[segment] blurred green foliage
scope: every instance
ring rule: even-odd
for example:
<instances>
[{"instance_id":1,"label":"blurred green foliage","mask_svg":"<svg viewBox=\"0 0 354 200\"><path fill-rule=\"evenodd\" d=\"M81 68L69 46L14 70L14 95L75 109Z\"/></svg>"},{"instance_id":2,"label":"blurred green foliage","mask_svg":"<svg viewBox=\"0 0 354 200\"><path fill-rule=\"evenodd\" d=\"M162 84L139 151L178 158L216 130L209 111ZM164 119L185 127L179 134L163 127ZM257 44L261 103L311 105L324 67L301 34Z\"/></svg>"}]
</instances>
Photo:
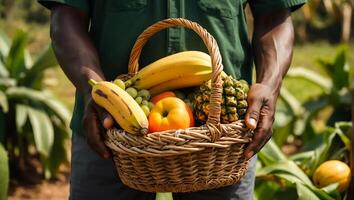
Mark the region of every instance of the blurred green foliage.
<instances>
[{"instance_id":1,"label":"blurred green foliage","mask_svg":"<svg viewBox=\"0 0 354 200\"><path fill-rule=\"evenodd\" d=\"M264 148L258 154L259 161L258 162L256 176L255 198L260 200L267 199L280 200L284 199L293 200L307 200L311 199L318 200L345 200L346 192L340 194L336 189L338 185L333 184L323 188L317 188L311 180L314 171L319 165L325 161L334 159L343 161L348 163L348 159L350 148L350 137L352 125L350 122L338 122L333 127L329 127L310 141L306 141L307 149L299 152L289 157L284 155L276 143L272 140L266 144Z\"/></svg>"},{"instance_id":2,"label":"blurred green foliage","mask_svg":"<svg viewBox=\"0 0 354 200\"><path fill-rule=\"evenodd\" d=\"M319 67L325 72L324 76L312 70L301 67L291 68L286 76L285 80L291 78L293 84L286 85L282 88L279 105L277 107L274 139L280 147L290 138L298 137L303 141L307 141L315 137L320 125L332 125L337 121L350 121L351 117L351 82L352 72L347 60L348 48L345 46L339 46L337 52L333 59L323 58L317 60ZM306 92L312 93L312 97L305 99L301 99ZM317 93L315 93L311 90L311 86L318 88Z\"/></svg>"},{"instance_id":3,"label":"blurred green foliage","mask_svg":"<svg viewBox=\"0 0 354 200\"><path fill-rule=\"evenodd\" d=\"M8 152L11 168L20 171L26 171L31 158L38 159L41 161L45 177L50 178L55 175L60 165L64 162L68 162L67 157L67 141L69 138L69 122L70 114L66 107L52 95L43 88L44 71L49 68L56 67L57 63L53 51L48 46L34 61L27 50L27 34L22 31L18 31L11 41L4 32L0 32L0 122L0 141ZM29 150L32 148L34 151Z\"/></svg>"},{"instance_id":4,"label":"blurred green foliage","mask_svg":"<svg viewBox=\"0 0 354 200\"><path fill-rule=\"evenodd\" d=\"M8 158L7 153L2 144L0 142L0 200L7 200L8 187L9 183L9 171Z\"/></svg>"}]
</instances>

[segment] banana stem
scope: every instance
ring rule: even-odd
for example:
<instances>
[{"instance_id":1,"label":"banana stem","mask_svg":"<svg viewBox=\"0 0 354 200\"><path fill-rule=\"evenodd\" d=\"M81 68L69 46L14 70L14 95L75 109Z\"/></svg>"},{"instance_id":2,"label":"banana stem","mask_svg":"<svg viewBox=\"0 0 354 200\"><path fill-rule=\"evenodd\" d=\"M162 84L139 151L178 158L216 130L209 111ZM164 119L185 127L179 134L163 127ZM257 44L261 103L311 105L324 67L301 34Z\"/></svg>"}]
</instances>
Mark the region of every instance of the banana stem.
<instances>
[{"instance_id":1,"label":"banana stem","mask_svg":"<svg viewBox=\"0 0 354 200\"><path fill-rule=\"evenodd\" d=\"M92 86L93 86L97 84L97 81L96 81L92 79L91 79L87 82Z\"/></svg>"}]
</instances>

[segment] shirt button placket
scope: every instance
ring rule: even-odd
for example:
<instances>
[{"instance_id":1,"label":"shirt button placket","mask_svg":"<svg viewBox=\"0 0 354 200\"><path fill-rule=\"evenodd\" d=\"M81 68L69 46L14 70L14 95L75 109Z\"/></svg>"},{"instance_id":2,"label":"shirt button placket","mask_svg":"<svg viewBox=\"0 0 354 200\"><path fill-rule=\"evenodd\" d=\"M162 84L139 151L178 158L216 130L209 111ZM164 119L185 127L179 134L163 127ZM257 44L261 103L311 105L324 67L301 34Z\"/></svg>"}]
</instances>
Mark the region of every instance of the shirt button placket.
<instances>
[{"instance_id":1,"label":"shirt button placket","mask_svg":"<svg viewBox=\"0 0 354 200\"><path fill-rule=\"evenodd\" d=\"M168 38L167 45L167 50L168 54L173 54L179 52L183 49L184 43L184 31L182 27L176 27L172 28L167 29L167 40ZM167 0L167 17L170 18L175 18L184 17L184 0Z\"/></svg>"}]
</instances>

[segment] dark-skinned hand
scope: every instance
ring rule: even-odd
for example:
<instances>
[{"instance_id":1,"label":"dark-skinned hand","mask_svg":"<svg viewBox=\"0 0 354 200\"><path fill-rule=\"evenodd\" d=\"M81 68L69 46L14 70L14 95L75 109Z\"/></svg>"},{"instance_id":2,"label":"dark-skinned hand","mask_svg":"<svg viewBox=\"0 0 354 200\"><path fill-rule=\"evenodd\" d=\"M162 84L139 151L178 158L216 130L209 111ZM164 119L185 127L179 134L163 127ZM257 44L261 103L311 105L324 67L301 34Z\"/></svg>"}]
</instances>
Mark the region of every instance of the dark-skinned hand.
<instances>
[{"instance_id":1,"label":"dark-skinned hand","mask_svg":"<svg viewBox=\"0 0 354 200\"><path fill-rule=\"evenodd\" d=\"M112 127L114 123L112 116L109 113L99 106L93 101L91 97L87 97L85 103L85 109L83 119L83 126L85 130L87 141L90 147L102 157L102 158L107 159L111 157L111 153L104 143L104 139L105 129L113 128Z\"/></svg>"},{"instance_id":2,"label":"dark-skinned hand","mask_svg":"<svg viewBox=\"0 0 354 200\"><path fill-rule=\"evenodd\" d=\"M275 106L276 100L278 96L274 89L267 85L258 83L252 85L248 93L248 97L247 101L249 106L245 118L245 122L248 128L254 130L254 135L253 140L248 146L245 152L245 155L248 160L250 158L255 154L263 147L272 136L272 128L274 120Z\"/></svg>"}]
</instances>

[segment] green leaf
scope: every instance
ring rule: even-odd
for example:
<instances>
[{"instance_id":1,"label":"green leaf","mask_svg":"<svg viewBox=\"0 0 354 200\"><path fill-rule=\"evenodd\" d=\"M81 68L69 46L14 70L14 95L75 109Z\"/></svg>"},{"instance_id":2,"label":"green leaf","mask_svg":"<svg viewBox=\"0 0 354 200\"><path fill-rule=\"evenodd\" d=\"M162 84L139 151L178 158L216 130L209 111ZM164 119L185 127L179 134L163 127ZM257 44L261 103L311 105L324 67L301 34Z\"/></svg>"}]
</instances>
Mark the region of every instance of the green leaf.
<instances>
[{"instance_id":1,"label":"green leaf","mask_svg":"<svg viewBox=\"0 0 354 200\"><path fill-rule=\"evenodd\" d=\"M45 158L49 156L50 153L53 146L54 140L54 131L52 123L50 119L46 113L42 110L32 108L28 107L29 109L27 110L29 119L32 127L36 146L37 149Z\"/></svg>"},{"instance_id":2,"label":"green leaf","mask_svg":"<svg viewBox=\"0 0 354 200\"><path fill-rule=\"evenodd\" d=\"M15 87L8 89L6 92L9 99L17 99L21 101L25 100L25 99L29 100L33 102L37 102L41 104L51 111L51 112L61 119L62 122L67 125L69 123L70 117L70 113L66 107L52 96L50 94L35 90L23 87Z\"/></svg>"},{"instance_id":3,"label":"green leaf","mask_svg":"<svg viewBox=\"0 0 354 200\"><path fill-rule=\"evenodd\" d=\"M292 184L299 183L297 182L302 183L303 183L299 178L291 174L285 173L280 173L282 172L278 173L274 174L274 175L287 181L291 183Z\"/></svg>"},{"instance_id":4,"label":"green leaf","mask_svg":"<svg viewBox=\"0 0 354 200\"><path fill-rule=\"evenodd\" d=\"M164 193L158 192L157 191L155 200L173 200L173 198L172 193L168 192L170 193Z\"/></svg>"},{"instance_id":5,"label":"green leaf","mask_svg":"<svg viewBox=\"0 0 354 200\"><path fill-rule=\"evenodd\" d=\"M332 184L331 184L325 187L321 188L321 190L322 190L328 194L330 194L332 196L340 197L340 194L338 193L337 188L339 185L339 183L334 183Z\"/></svg>"},{"instance_id":6,"label":"green leaf","mask_svg":"<svg viewBox=\"0 0 354 200\"><path fill-rule=\"evenodd\" d=\"M332 76L332 80L334 84L335 88L340 89L344 87L350 87L349 82L349 70L346 66L347 58L346 54L347 52L347 48L343 47L340 47L337 51L337 53L333 63L334 73Z\"/></svg>"},{"instance_id":7,"label":"green leaf","mask_svg":"<svg viewBox=\"0 0 354 200\"><path fill-rule=\"evenodd\" d=\"M322 200L341 200L340 195L338 199L338 196L340 194L336 193L331 193L335 196L331 196L329 193L328 194L325 190L314 187L312 187L306 186L310 189Z\"/></svg>"},{"instance_id":8,"label":"green leaf","mask_svg":"<svg viewBox=\"0 0 354 200\"><path fill-rule=\"evenodd\" d=\"M322 200L319 197L308 188L302 184L298 182L296 184L297 191L299 198L299 200Z\"/></svg>"},{"instance_id":9,"label":"green leaf","mask_svg":"<svg viewBox=\"0 0 354 200\"><path fill-rule=\"evenodd\" d=\"M7 200L8 189L9 181L9 169L8 158L6 150L4 148L0 142L0 200Z\"/></svg>"},{"instance_id":10,"label":"green leaf","mask_svg":"<svg viewBox=\"0 0 354 200\"><path fill-rule=\"evenodd\" d=\"M287 160L286 156L282 153L278 146L276 145L272 139L271 138L268 142L262 149L258 154L258 156L260 159L266 166L269 165L276 163L280 161L285 161Z\"/></svg>"},{"instance_id":11,"label":"green leaf","mask_svg":"<svg viewBox=\"0 0 354 200\"><path fill-rule=\"evenodd\" d=\"M256 182L255 186L254 195L255 199L258 200L274 199L274 196L277 191L279 191L280 187L277 183L270 181L265 180L261 180L257 179Z\"/></svg>"},{"instance_id":12,"label":"green leaf","mask_svg":"<svg viewBox=\"0 0 354 200\"><path fill-rule=\"evenodd\" d=\"M304 152L301 152L293 155L288 158L292 160L294 161L298 161L307 160L311 159L314 155L314 151L308 151Z\"/></svg>"},{"instance_id":13,"label":"green leaf","mask_svg":"<svg viewBox=\"0 0 354 200\"><path fill-rule=\"evenodd\" d=\"M286 161L281 161L263 168L257 171L257 176L262 176L271 174L275 175L282 174L288 174L293 176L297 178L303 183L309 185L313 185L311 181L308 177L294 162L289 160L288 161L284 160Z\"/></svg>"},{"instance_id":14,"label":"green leaf","mask_svg":"<svg viewBox=\"0 0 354 200\"><path fill-rule=\"evenodd\" d=\"M319 74L311 70L301 67L297 67L295 68L290 68L289 72L287 73L287 77L297 78L301 80L302 79L304 79L320 87L324 92L328 93L330 92L333 85L330 79L326 78Z\"/></svg>"},{"instance_id":15,"label":"green leaf","mask_svg":"<svg viewBox=\"0 0 354 200\"><path fill-rule=\"evenodd\" d=\"M28 71L25 76L20 82L21 85L30 86L34 87L35 86L40 85L39 83L40 81L41 83L43 75L42 77L44 71L49 68L58 66L56 59L56 58L52 49L49 45L40 55L32 66Z\"/></svg>"},{"instance_id":16,"label":"green leaf","mask_svg":"<svg viewBox=\"0 0 354 200\"><path fill-rule=\"evenodd\" d=\"M294 120L292 120L286 124L282 126L277 125L276 127L274 124L273 134L272 138L275 143L279 146L283 146L286 142L289 137L289 133L293 132L294 122ZM277 115L276 113L276 121L278 116L278 120L279 118L279 114Z\"/></svg>"},{"instance_id":17,"label":"green leaf","mask_svg":"<svg viewBox=\"0 0 354 200\"><path fill-rule=\"evenodd\" d=\"M9 75L9 73L3 62L2 62L0 58L0 77L8 77Z\"/></svg>"},{"instance_id":18,"label":"green leaf","mask_svg":"<svg viewBox=\"0 0 354 200\"><path fill-rule=\"evenodd\" d=\"M49 157L45 160L44 164L45 172L45 178L49 179L56 176L57 173L59 168L62 163L68 163L67 153L68 149L67 150L68 147L67 142L69 138L69 134L68 129L67 131L65 127L55 126L54 127L55 132L54 137L54 141L52 149Z\"/></svg>"},{"instance_id":19,"label":"green leaf","mask_svg":"<svg viewBox=\"0 0 354 200\"><path fill-rule=\"evenodd\" d=\"M10 76L16 79L25 74L26 70L27 70L26 61L26 54L27 34L24 32L19 30L13 39L11 47L8 56L7 56L5 64L7 68L10 73Z\"/></svg>"},{"instance_id":20,"label":"green leaf","mask_svg":"<svg viewBox=\"0 0 354 200\"><path fill-rule=\"evenodd\" d=\"M0 32L0 58L3 57L7 57L8 54L10 49L10 42L8 37L1 29Z\"/></svg>"},{"instance_id":21,"label":"green leaf","mask_svg":"<svg viewBox=\"0 0 354 200\"><path fill-rule=\"evenodd\" d=\"M338 129L348 137L352 136L351 135L352 126L352 122L336 122L335 124L335 128Z\"/></svg>"},{"instance_id":22,"label":"green leaf","mask_svg":"<svg viewBox=\"0 0 354 200\"><path fill-rule=\"evenodd\" d=\"M6 94L2 91L0 89L0 110L1 110L6 113L8 112L9 107L7 98Z\"/></svg>"},{"instance_id":23,"label":"green leaf","mask_svg":"<svg viewBox=\"0 0 354 200\"><path fill-rule=\"evenodd\" d=\"M11 87L16 85L16 80L11 78L0 78L0 88L4 88Z\"/></svg>"},{"instance_id":24,"label":"green leaf","mask_svg":"<svg viewBox=\"0 0 354 200\"><path fill-rule=\"evenodd\" d=\"M290 111L295 115L298 116L304 113L304 109L299 101L284 87L282 87L280 93L280 97L287 106Z\"/></svg>"},{"instance_id":25,"label":"green leaf","mask_svg":"<svg viewBox=\"0 0 354 200\"><path fill-rule=\"evenodd\" d=\"M344 144L347 150L350 151L351 145L351 143L350 138L345 135L341 130L342 129L337 129L336 127L336 132L338 136L339 136L341 140Z\"/></svg>"},{"instance_id":26,"label":"green leaf","mask_svg":"<svg viewBox=\"0 0 354 200\"><path fill-rule=\"evenodd\" d=\"M22 104L16 104L15 111L16 109L16 126L18 134L23 132L23 127L24 127L27 120L28 113L28 109L30 109L31 108L27 106Z\"/></svg>"}]
</instances>

